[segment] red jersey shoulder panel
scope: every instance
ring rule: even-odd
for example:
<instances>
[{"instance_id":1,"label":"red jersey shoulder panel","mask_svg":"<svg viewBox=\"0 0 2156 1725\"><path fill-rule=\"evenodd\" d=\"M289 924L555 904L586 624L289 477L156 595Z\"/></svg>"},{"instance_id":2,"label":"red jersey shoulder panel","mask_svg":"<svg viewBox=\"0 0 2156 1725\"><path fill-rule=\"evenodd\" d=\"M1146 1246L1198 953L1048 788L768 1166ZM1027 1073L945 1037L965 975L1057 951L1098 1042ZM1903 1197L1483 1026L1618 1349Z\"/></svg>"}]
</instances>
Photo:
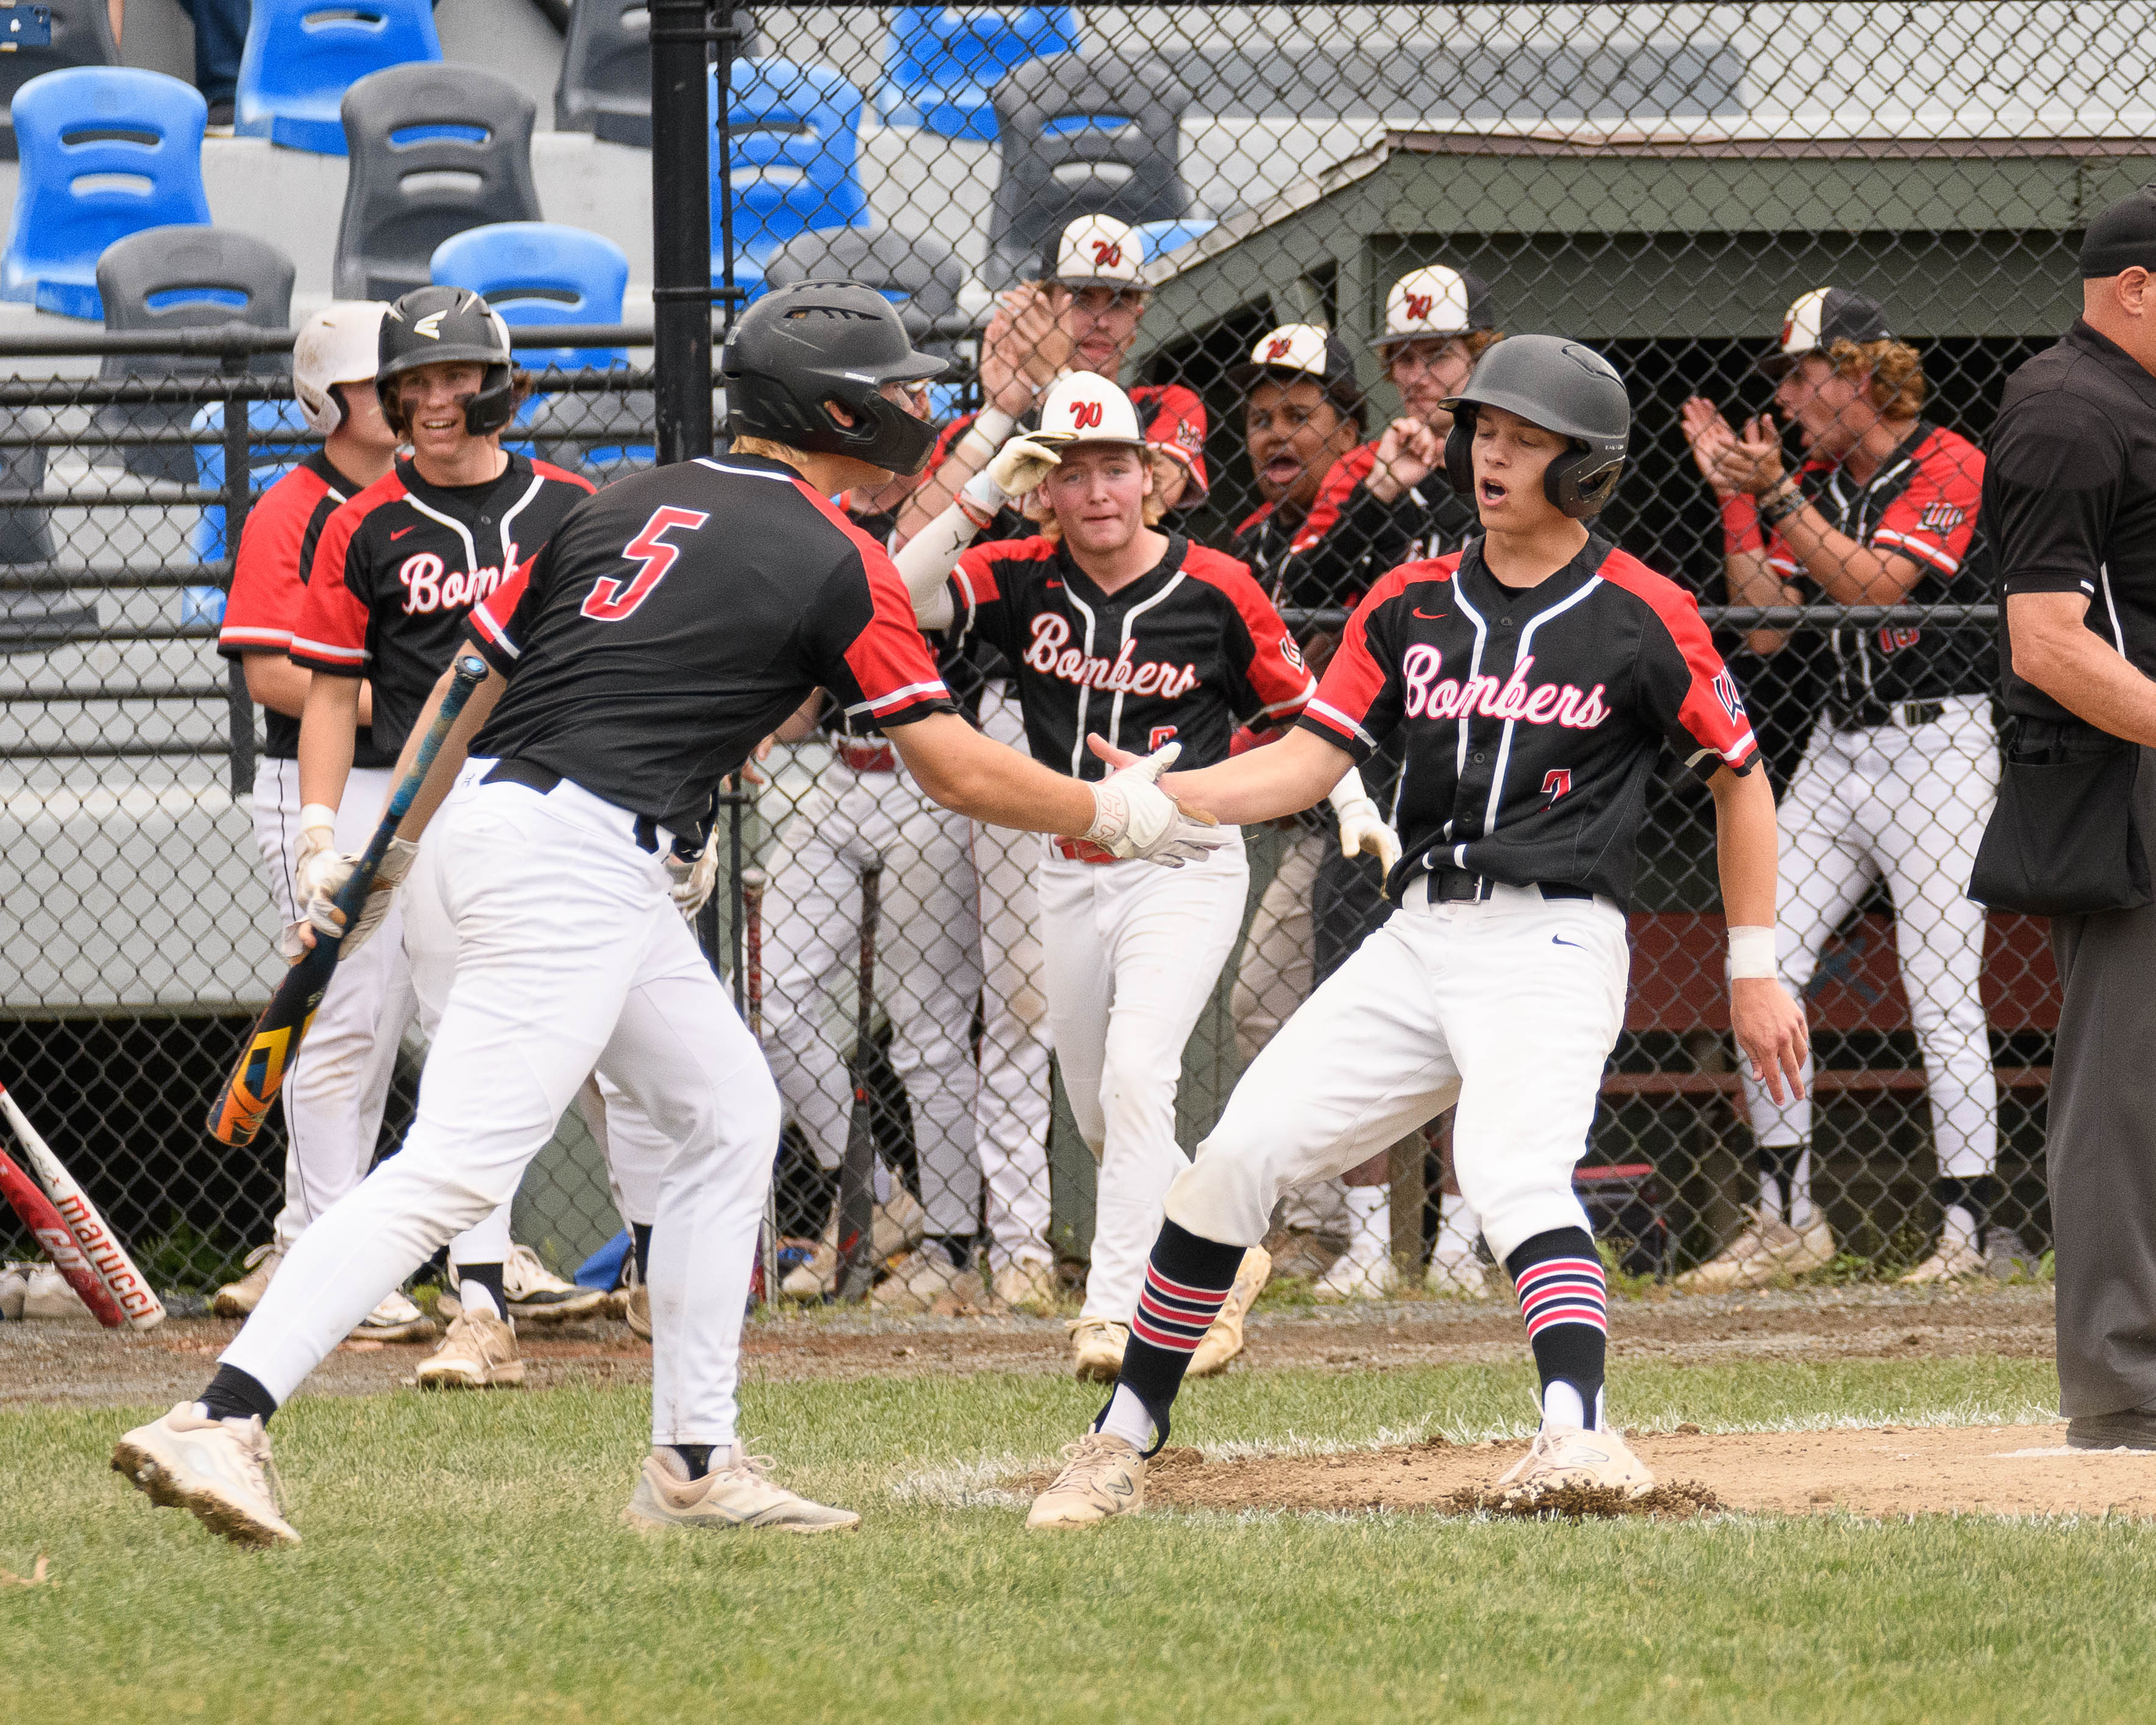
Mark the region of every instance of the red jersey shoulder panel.
<instances>
[{"instance_id":1,"label":"red jersey shoulder panel","mask_svg":"<svg viewBox=\"0 0 2156 1725\"><path fill-rule=\"evenodd\" d=\"M393 469L337 509L323 529L307 581L307 594L288 651L295 662L310 669L349 675L359 674L370 654L366 644L370 614L367 600L352 589L346 578L347 555L354 535L370 514L408 495L400 475Z\"/></svg>"},{"instance_id":2,"label":"red jersey shoulder panel","mask_svg":"<svg viewBox=\"0 0 2156 1725\"><path fill-rule=\"evenodd\" d=\"M1871 537L1876 545L1890 547L1948 576L1958 572L1974 532L1984 470L1984 456L1969 440L1944 428L1935 428L1911 455L1916 468L1910 481L1883 512Z\"/></svg>"},{"instance_id":3,"label":"red jersey shoulder panel","mask_svg":"<svg viewBox=\"0 0 2156 1725\"><path fill-rule=\"evenodd\" d=\"M1250 639L1253 650L1245 674L1264 702L1261 719L1283 723L1302 709L1317 685L1279 613L1258 584L1246 564L1216 550L1193 543L1186 548L1182 572L1222 593L1234 607Z\"/></svg>"},{"instance_id":4,"label":"red jersey shoulder panel","mask_svg":"<svg viewBox=\"0 0 2156 1725\"><path fill-rule=\"evenodd\" d=\"M925 716L951 700L916 622L906 585L883 547L803 480L796 478L794 488L849 539L860 552L872 606L870 621L844 653L844 659L864 696L860 713L880 726L903 723Z\"/></svg>"},{"instance_id":5,"label":"red jersey shoulder panel","mask_svg":"<svg viewBox=\"0 0 2156 1725\"><path fill-rule=\"evenodd\" d=\"M1613 550L1596 572L1604 582L1640 599L1663 626L1684 660L1691 680L1679 708L1679 718L1687 732L1704 747L1713 750L1728 767L1743 768L1758 754L1758 744L1733 680L1715 648L1693 594L1622 550Z\"/></svg>"},{"instance_id":6,"label":"red jersey shoulder panel","mask_svg":"<svg viewBox=\"0 0 2156 1725\"><path fill-rule=\"evenodd\" d=\"M534 458L531 464L534 472L542 478L572 485L588 495L595 493L598 486L588 477L559 467L546 461Z\"/></svg>"},{"instance_id":7,"label":"red jersey shoulder panel","mask_svg":"<svg viewBox=\"0 0 2156 1725\"><path fill-rule=\"evenodd\" d=\"M1369 624L1381 607L1401 598L1411 587L1435 583L1450 583L1464 553L1456 552L1396 566L1375 582L1351 614L1340 644L1302 715L1301 723L1349 751L1377 746L1363 723L1396 668L1370 644Z\"/></svg>"},{"instance_id":8,"label":"red jersey shoulder panel","mask_svg":"<svg viewBox=\"0 0 2156 1725\"><path fill-rule=\"evenodd\" d=\"M1367 477L1375 464L1376 444L1368 444L1355 448L1336 461L1322 482L1309 513L1291 542L1291 552L1301 553L1317 545L1339 522L1354 489Z\"/></svg>"},{"instance_id":9,"label":"red jersey shoulder panel","mask_svg":"<svg viewBox=\"0 0 2156 1725\"><path fill-rule=\"evenodd\" d=\"M331 490L328 482L311 466L302 465L277 481L249 515L242 531L231 588L218 639L218 649L228 655L254 651L282 651L288 648L305 598L307 572L299 566L309 524Z\"/></svg>"}]
</instances>

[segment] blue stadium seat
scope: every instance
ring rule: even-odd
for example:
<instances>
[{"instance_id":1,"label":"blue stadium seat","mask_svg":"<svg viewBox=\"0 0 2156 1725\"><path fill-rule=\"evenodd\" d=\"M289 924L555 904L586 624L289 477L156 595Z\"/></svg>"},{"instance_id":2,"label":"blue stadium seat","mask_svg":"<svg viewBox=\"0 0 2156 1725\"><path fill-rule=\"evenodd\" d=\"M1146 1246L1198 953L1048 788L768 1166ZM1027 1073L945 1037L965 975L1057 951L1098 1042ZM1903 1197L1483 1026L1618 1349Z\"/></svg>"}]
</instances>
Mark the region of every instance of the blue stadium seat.
<instances>
[{"instance_id":1,"label":"blue stadium seat","mask_svg":"<svg viewBox=\"0 0 2156 1725\"><path fill-rule=\"evenodd\" d=\"M51 44L41 46L8 43L8 51L0 54L0 110L11 102L16 92L33 78L54 70L78 66L118 66L122 63L106 0L49 0ZM18 155L11 118L0 112L0 159L14 160ZM4 21L10 30L23 20L23 8Z\"/></svg>"},{"instance_id":2,"label":"blue stadium seat","mask_svg":"<svg viewBox=\"0 0 2156 1725\"><path fill-rule=\"evenodd\" d=\"M329 156L347 153L340 105L347 89L360 78L386 67L414 62L439 62L444 58L429 0L254 0L238 81L235 129L237 135L266 137L277 145Z\"/></svg>"},{"instance_id":3,"label":"blue stadium seat","mask_svg":"<svg viewBox=\"0 0 2156 1725\"><path fill-rule=\"evenodd\" d=\"M1079 49L1079 18L1073 7L957 8L940 4L899 8L891 24L875 106L885 125L924 128L946 136L993 141L998 133L992 87L1010 69L1029 60Z\"/></svg>"},{"instance_id":4,"label":"blue stadium seat","mask_svg":"<svg viewBox=\"0 0 2156 1725\"><path fill-rule=\"evenodd\" d=\"M484 295L511 326L579 323L619 324L629 269L628 256L612 240L579 228L542 222L495 223L470 228L444 241L431 256L431 279L434 283L463 287ZM531 370L555 367L566 370L627 367L625 348L530 348L516 347L519 362Z\"/></svg>"},{"instance_id":5,"label":"blue stadium seat","mask_svg":"<svg viewBox=\"0 0 2156 1725\"><path fill-rule=\"evenodd\" d=\"M78 318L100 319L104 309L95 280L98 260L113 243L146 228L168 224L208 225L211 219L199 162L208 110L203 98L192 87L162 74L132 68L83 68L57 70L32 80L16 94L13 110L22 164L12 230L0 268L0 298L31 302L40 310Z\"/></svg>"},{"instance_id":6,"label":"blue stadium seat","mask_svg":"<svg viewBox=\"0 0 2156 1725\"><path fill-rule=\"evenodd\" d=\"M825 68L772 58L735 61L731 81L732 172L737 280L752 290L761 282L762 263L786 241L803 232L869 224L869 209L859 166L859 131L864 99L854 85ZM720 270L716 68L706 74L713 126L711 157L713 276Z\"/></svg>"},{"instance_id":7,"label":"blue stadium seat","mask_svg":"<svg viewBox=\"0 0 2156 1725\"><path fill-rule=\"evenodd\" d=\"M250 449L249 487L258 496L274 485L317 447L298 403L293 401L259 401L248 403ZM223 505L206 505L189 538L196 560L208 564L226 558L226 511ZM182 626L222 623L224 594L219 587L206 586L182 588L179 621ZM220 490L225 483L225 456L223 444L197 445L192 452L201 486ZM224 404L213 402L199 408L191 418L193 431L223 429Z\"/></svg>"}]
</instances>

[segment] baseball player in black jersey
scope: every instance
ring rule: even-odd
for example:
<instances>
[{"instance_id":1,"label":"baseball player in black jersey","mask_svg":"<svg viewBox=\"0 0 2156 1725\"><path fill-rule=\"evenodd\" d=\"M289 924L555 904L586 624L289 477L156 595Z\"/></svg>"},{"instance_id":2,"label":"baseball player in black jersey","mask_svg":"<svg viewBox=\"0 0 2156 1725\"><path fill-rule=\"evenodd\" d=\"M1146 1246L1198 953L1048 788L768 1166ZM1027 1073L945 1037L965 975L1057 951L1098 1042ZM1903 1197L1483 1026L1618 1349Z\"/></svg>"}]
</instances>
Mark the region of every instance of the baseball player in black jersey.
<instances>
[{"instance_id":1,"label":"baseball player in black jersey","mask_svg":"<svg viewBox=\"0 0 2156 1725\"><path fill-rule=\"evenodd\" d=\"M737 1440L735 1394L739 1336L779 1122L779 1099L759 1053L671 898L680 854L701 849L716 786L819 686L878 721L931 794L978 818L1080 835L1114 854L1178 865L1206 858L1231 835L1183 814L1156 783L1173 751L1087 783L1050 771L983 737L952 709L896 570L828 500L921 463L932 437L921 385L945 363L912 350L896 309L858 284L803 283L764 295L737 322L726 356L732 452L628 478L572 509L535 561L521 564L469 614L465 641L490 665L400 829L418 854L408 885L374 893L346 940L379 919L377 900L403 896L416 963L445 972L443 1007L407 1143L303 1235L202 1397L122 1438L116 1463L157 1502L185 1505L226 1537L256 1544L296 1542L270 1491L265 1420L358 1317L439 1246L503 1204L593 1066L660 1128L656 1222L644 1245L653 1327L653 1445L625 1515L631 1525L822 1531L858 1521L776 1486ZM447 671L413 720L408 761L451 680Z\"/></svg>"},{"instance_id":2,"label":"baseball player in black jersey","mask_svg":"<svg viewBox=\"0 0 2156 1725\"><path fill-rule=\"evenodd\" d=\"M1707 779L1717 805L1723 895L1731 925L1732 1026L1746 1059L1775 1092L1797 1082L1806 1045L1803 1012L1774 975L1775 809L1743 706L1688 593L1590 531L1622 473L1630 413L1621 380L1598 354L1559 337L1529 335L1491 348L1457 397L1446 467L1456 484L1469 478L1485 533L1463 552L1394 569L1363 598L1320 687L1288 738L1178 781L1228 820L1265 819L1308 806L1350 765L1397 732L1406 738L1399 817L1406 853L1389 883L1401 908L1320 987L1245 1075L1192 1166L1171 1189L1116 1393L1028 1519L1033 1527L1080 1527L1142 1507L1146 1456L1168 1436L1170 1409L1193 1349L1283 1189L1348 1168L1455 1101L1455 1158L1459 1182L1516 1286L1542 1383L1541 1427L1527 1455L1499 1481L1519 1502L1568 1483L1644 1492L1651 1476L1604 1420L1604 1274L1571 1183L1623 1015L1629 959L1625 915L1646 786L1666 743Z\"/></svg>"},{"instance_id":3,"label":"baseball player in black jersey","mask_svg":"<svg viewBox=\"0 0 2156 1725\"><path fill-rule=\"evenodd\" d=\"M382 317L377 388L386 420L413 451L328 517L316 549L305 602L289 649L294 664L313 673L298 742L301 816L297 880L301 902L316 896L360 844L336 845L333 828L344 809L347 838L368 833L387 793L387 771L374 783L351 784L361 679L372 693L372 747L394 757L454 649L470 608L530 560L571 506L593 490L583 478L502 450L500 437L517 399L506 328L482 298L463 289L428 287L404 295ZM439 1350L418 1369L421 1384L478 1388L516 1384L522 1370L508 1311L512 1296L526 1314L563 1318L596 1308L604 1296L553 1278L530 1252L511 1248L507 1206L452 1244L449 1259L460 1307ZM388 1058L414 1010L427 1023L439 1003L414 999L401 926L391 927L364 963L388 962L396 988L375 1026L377 1058ZM398 877L410 860L405 855L388 865Z\"/></svg>"},{"instance_id":4,"label":"baseball player in black jersey","mask_svg":"<svg viewBox=\"0 0 2156 1725\"><path fill-rule=\"evenodd\" d=\"M1892 899L1901 972L1924 1058L1943 1223L1938 1248L1903 1279L1921 1284L2027 1265L2019 1238L1989 1219L1998 1197L1996 1087L1982 986L1985 917L1964 889L1996 797L1999 767L1991 707L1996 658L1987 627L1922 625L1835 629L1820 655L1826 701L1780 807L1785 893L1780 940L1783 978L1802 995L1829 937L1881 881ZM1796 428L1807 459L1794 475L1784 471L1779 429L1770 413L1748 423L1741 439L1703 399L1686 404L1685 428L1724 512L1730 597L1734 603L1870 605L1983 603L1989 583L1972 555L1984 458L1969 440L1922 417L1925 384L1919 353L1892 334L1876 302L1844 289L1810 291L1790 307L1764 370L1777 377L1776 403ZM1761 1202L1748 1226L1681 1284L1702 1292L1753 1286L1831 1263L1836 1245L1811 1190L1810 1101L1779 1106L1748 1084L1746 1101L1758 1147ZM1751 644L1770 657L1798 650L1801 640L1758 633Z\"/></svg>"},{"instance_id":5,"label":"baseball player in black jersey","mask_svg":"<svg viewBox=\"0 0 2156 1725\"><path fill-rule=\"evenodd\" d=\"M1091 729L1149 752L1172 742L1201 764L1226 758L1238 721L1274 728L1291 720L1314 685L1296 645L1243 564L1147 524L1153 480L1136 409L1120 388L1091 373L1071 373L1049 392L1030 456L1051 523L1040 535L970 547L944 578L948 560L901 551L900 562L923 625L990 644L1011 667L1033 757L1082 780L1103 770L1083 742ZM1183 1164L1173 1125L1183 1045L1240 932L1249 872L1239 834L1210 858L1173 876L1127 868L1097 848L1061 840L1036 853L1049 1016L1074 1118L1100 1165L1096 1220L1085 1306L1072 1330L1073 1368L1081 1378L1112 1377L1123 1348L1163 1193ZM1265 1279L1267 1260L1255 1250L1200 1369L1221 1369L1240 1348L1240 1318Z\"/></svg>"}]
</instances>

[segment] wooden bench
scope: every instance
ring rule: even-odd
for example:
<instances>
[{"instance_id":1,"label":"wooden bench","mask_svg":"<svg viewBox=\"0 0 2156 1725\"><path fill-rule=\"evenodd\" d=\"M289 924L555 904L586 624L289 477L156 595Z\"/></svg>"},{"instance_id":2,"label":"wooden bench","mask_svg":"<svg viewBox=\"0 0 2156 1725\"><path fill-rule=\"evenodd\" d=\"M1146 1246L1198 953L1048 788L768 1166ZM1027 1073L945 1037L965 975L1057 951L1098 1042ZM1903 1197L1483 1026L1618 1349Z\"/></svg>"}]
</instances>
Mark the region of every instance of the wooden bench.
<instances>
[{"instance_id":1,"label":"wooden bench","mask_svg":"<svg viewBox=\"0 0 2156 1725\"><path fill-rule=\"evenodd\" d=\"M1719 913L1636 913L1630 918L1633 955L1625 1028L1636 1033L1728 1030L1725 923ZM1816 972L1808 1004L1813 1030L1890 1033L1914 1028L1896 955L1892 919L1875 913L1829 943ZM1983 992L1988 1021L1998 1031L2055 1030L2059 1019L2060 996L2046 918L1994 914L1989 919ZM1607 1074L1601 1093L1608 1098L1738 1096L1742 1089L1736 1071L1661 1070ZM1927 1075L1920 1066L1862 1070L1818 1070L1816 1095L1922 1093ZM2009 1065L1995 1068L2001 1091L2042 1091L2049 1084L2050 1067Z\"/></svg>"}]
</instances>

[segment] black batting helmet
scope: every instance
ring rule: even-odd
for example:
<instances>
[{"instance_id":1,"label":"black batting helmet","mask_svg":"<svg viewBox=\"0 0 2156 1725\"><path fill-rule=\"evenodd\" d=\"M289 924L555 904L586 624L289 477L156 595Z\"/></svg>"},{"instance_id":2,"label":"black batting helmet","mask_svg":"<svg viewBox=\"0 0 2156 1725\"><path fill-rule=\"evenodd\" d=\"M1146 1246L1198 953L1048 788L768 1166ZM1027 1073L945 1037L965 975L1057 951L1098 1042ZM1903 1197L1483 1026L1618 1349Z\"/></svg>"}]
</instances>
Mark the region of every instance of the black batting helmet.
<instances>
[{"instance_id":1,"label":"black batting helmet","mask_svg":"<svg viewBox=\"0 0 2156 1725\"><path fill-rule=\"evenodd\" d=\"M434 285L409 291L390 305L382 321L375 384L386 420L397 433L405 431L394 381L400 373L436 362L470 362L485 367L480 392L465 399L465 429L470 434L480 437L503 429L513 417L517 403L507 325L483 297L465 289Z\"/></svg>"},{"instance_id":2,"label":"black batting helmet","mask_svg":"<svg viewBox=\"0 0 2156 1725\"><path fill-rule=\"evenodd\" d=\"M1553 461L1544 474L1544 492L1549 501L1568 516L1579 520L1597 515L1610 501L1624 470L1630 422L1629 398L1621 378L1604 357L1580 343L1552 335L1515 336L1486 350L1459 394L1440 403L1455 416L1444 452L1448 476L1457 492L1471 497L1474 490L1471 451L1476 410L1480 404L1501 408L1573 441L1574 450Z\"/></svg>"},{"instance_id":3,"label":"black batting helmet","mask_svg":"<svg viewBox=\"0 0 2156 1725\"><path fill-rule=\"evenodd\" d=\"M880 291L851 281L808 281L772 290L752 303L736 325L721 357L731 435L762 437L809 452L850 455L899 475L919 472L933 446L937 429L879 393L885 382L921 382L943 373L948 362L913 348L899 311ZM842 427L824 405L834 399L856 418L853 427Z\"/></svg>"}]
</instances>

